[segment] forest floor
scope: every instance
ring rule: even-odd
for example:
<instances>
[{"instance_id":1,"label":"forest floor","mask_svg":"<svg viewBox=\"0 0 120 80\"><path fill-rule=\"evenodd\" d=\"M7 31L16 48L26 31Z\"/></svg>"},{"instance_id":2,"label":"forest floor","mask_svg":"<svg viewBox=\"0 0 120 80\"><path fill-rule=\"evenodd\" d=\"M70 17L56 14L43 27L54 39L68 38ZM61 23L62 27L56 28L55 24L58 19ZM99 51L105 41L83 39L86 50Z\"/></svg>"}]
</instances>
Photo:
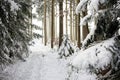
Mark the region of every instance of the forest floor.
<instances>
[{"instance_id":1,"label":"forest floor","mask_svg":"<svg viewBox=\"0 0 120 80\"><path fill-rule=\"evenodd\" d=\"M37 46L38 44L37 42L37 45L33 47L31 48L32 50L32 52L28 58L27 58L25 62L20 61L16 63L13 65L11 65L5 69L1 74L0 72L0 80L65 80L65 79L67 75L67 67L68 61L64 59L59 59L58 56L57 52L55 50L51 50L50 48L42 46L41 44L41 47L39 43L39 46Z\"/></svg>"}]
</instances>

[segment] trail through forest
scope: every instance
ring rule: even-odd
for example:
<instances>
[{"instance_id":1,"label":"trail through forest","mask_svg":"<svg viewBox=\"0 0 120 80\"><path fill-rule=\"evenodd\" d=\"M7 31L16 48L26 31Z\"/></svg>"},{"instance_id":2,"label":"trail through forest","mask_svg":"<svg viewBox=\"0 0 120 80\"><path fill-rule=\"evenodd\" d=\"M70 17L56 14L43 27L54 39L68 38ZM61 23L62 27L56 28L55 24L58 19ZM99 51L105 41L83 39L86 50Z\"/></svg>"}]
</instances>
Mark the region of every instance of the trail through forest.
<instances>
[{"instance_id":1,"label":"trail through forest","mask_svg":"<svg viewBox=\"0 0 120 80\"><path fill-rule=\"evenodd\" d=\"M26 62L24 62L20 61L15 64L8 67L0 74L0 80L65 80L65 78L67 74L66 64L67 64L66 60L58 59L58 55L54 52L51 50L50 50L47 48L43 49L43 47L42 45L42 49L44 50L35 52L35 49L33 53L32 51L32 54L30 54L29 58L27 58Z\"/></svg>"}]
</instances>

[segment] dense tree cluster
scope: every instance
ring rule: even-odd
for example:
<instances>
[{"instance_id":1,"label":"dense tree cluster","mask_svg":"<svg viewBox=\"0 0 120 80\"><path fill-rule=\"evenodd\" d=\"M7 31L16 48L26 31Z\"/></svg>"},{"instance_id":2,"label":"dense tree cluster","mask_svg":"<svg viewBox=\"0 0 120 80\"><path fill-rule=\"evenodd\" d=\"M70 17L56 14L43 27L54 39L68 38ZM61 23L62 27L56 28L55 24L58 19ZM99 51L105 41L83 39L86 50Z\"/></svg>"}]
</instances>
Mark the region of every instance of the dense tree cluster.
<instances>
[{"instance_id":1,"label":"dense tree cluster","mask_svg":"<svg viewBox=\"0 0 120 80\"><path fill-rule=\"evenodd\" d=\"M9 63L13 62L14 58L18 58L24 60L22 57L23 54L27 54L28 52L28 46L29 42L31 39L31 37L28 31L29 30L29 26L31 25L29 20L31 16L30 13L31 4L27 2L32 2L29 0L0 0L0 64L3 63Z\"/></svg>"}]
</instances>

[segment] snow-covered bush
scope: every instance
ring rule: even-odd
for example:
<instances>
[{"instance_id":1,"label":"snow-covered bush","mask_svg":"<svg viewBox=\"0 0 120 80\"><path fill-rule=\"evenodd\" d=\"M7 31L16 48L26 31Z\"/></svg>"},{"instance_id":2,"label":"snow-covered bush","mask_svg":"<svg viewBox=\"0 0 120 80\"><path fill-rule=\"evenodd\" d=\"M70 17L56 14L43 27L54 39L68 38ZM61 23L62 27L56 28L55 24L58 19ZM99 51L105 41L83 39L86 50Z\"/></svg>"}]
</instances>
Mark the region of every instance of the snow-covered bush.
<instances>
[{"instance_id":1,"label":"snow-covered bush","mask_svg":"<svg viewBox=\"0 0 120 80\"><path fill-rule=\"evenodd\" d=\"M64 36L63 37L63 41L59 49L58 53L60 56L60 58L67 57L68 57L73 54L75 49L74 50L74 46L71 44L70 40L69 40L67 35L66 35Z\"/></svg>"},{"instance_id":2,"label":"snow-covered bush","mask_svg":"<svg viewBox=\"0 0 120 80\"><path fill-rule=\"evenodd\" d=\"M99 80L103 79L107 79L110 78L110 80L116 80L117 77L119 77L120 69L120 50L119 52L120 48L120 36L118 36L120 35L116 36L107 40L101 42L85 50L81 51L80 52L71 63L71 67L73 69L71 69L72 71L69 77L72 78L73 78L72 76L76 74L79 79L76 79L77 80L83 80L79 78L83 77L82 76L82 75L86 75L87 79L84 80L91 80L91 79L91 76L95 78L93 79L92 80L96 79L95 80L101 79ZM74 79L69 79L72 80ZM87 75L88 74L90 75Z\"/></svg>"}]
</instances>

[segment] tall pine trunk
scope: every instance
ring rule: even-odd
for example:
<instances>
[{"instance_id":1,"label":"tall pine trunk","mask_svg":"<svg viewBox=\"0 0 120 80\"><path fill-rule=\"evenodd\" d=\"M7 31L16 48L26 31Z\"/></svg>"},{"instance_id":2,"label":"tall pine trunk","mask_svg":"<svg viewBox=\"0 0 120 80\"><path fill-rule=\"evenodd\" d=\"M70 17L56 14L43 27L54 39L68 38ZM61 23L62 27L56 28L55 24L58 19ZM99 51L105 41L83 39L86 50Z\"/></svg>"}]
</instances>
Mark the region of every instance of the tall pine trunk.
<instances>
[{"instance_id":1,"label":"tall pine trunk","mask_svg":"<svg viewBox=\"0 0 120 80\"><path fill-rule=\"evenodd\" d=\"M80 14L78 14L77 19L77 25L78 29L77 27L78 32L77 30L78 36L77 46L80 48L81 47L81 43L80 34ZM81 0L77 0L77 5L80 1Z\"/></svg>"},{"instance_id":2,"label":"tall pine trunk","mask_svg":"<svg viewBox=\"0 0 120 80\"><path fill-rule=\"evenodd\" d=\"M66 35L68 35L68 26L67 23L68 25L67 20L68 15L67 4L67 0L66 1Z\"/></svg>"},{"instance_id":3,"label":"tall pine trunk","mask_svg":"<svg viewBox=\"0 0 120 80\"><path fill-rule=\"evenodd\" d=\"M54 36L54 0L52 0L51 5L51 48L53 48Z\"/></svg>"},{"instance_id":4,"label":"tall pine trunk","mask_svg":"<svg viewBox=\"0 0 120 80\"><path fill-rule=\"evenodd\" d=\"M63 34L63 0L59 0L59 48L61 46Z\"/></svg>"},{"instance_id":5,"label":"tall pine trunk","mask_svg":"<svg viewBox=\"0 0 120 80\"><path fill-rule=\"evenodd\" d=\"M47 35L46 22L46 0L44 0L44 45L48 44L47 43Z\"/></svg>"},{"instance_id":6,"label":"tall pine trunk","mask_svg":"<svg viewBox=\"0 0 120 80\"><path fill-rule=\"evenodd\" d=\"M75 14L74 7L75 3L71 2L73 3L72 6L72 27L73 33L72 31L73 35L72 33L72 39L75 45L75 40L76 42L75 37L76 37L75 32L75 22L76 24L75 18Z\"/></svg>"},{"instance_id":7,"label":"tall pine trunk","mask_svg":"<svg viewBox=\"0 0 120 80\"><path fill-rule=\"evenodd\" d=\"M78 17L76 13L75 15L75 38L76 42L78 38ZM75 0L75 6L77 6L77 2L79 1Z\"/></svg>"},{"instance_id":8,"label":"tall pine trunk","mask_svg":"<svg viewBox=\"0 0 120 80\"><path fill-rule=\"evenodd\" d=\"M72 1L70 0L70 38L72 41Z\"/></svg>"}]
</instances>

